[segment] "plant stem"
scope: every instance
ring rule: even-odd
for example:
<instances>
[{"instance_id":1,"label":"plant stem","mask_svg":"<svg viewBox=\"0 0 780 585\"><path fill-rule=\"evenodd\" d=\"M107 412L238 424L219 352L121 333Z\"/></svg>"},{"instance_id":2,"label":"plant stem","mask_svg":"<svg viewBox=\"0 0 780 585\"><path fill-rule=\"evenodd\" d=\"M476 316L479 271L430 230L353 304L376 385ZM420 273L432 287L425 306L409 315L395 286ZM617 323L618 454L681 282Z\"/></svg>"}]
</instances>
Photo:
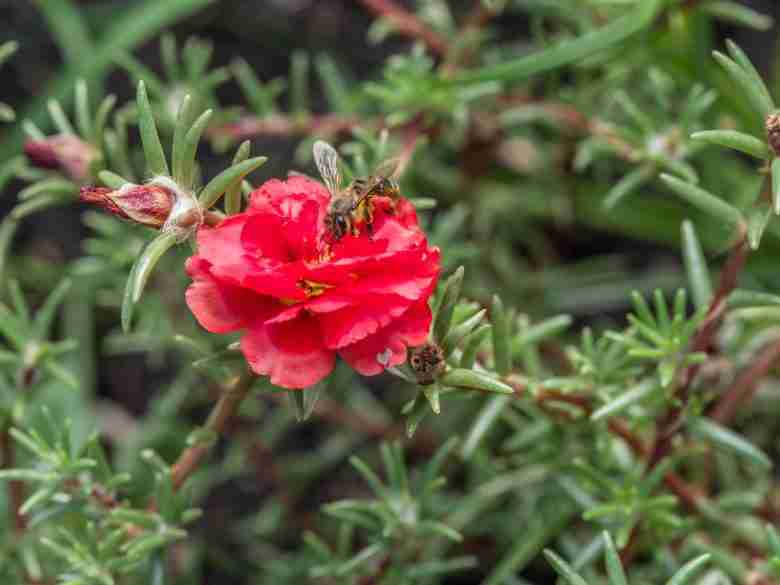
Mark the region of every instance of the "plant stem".
<instances>
[{"instance_id":1,"label":"plant stem","mask_svg":"<svg viewBox=\"0 0 780 585\"><path fill-rule=\"evenodd\" d=\"M711 303L706 316L692 342L690 352L707 352L710 348L725 311L728 295L736 288L738 276L746 262L748 246L744 232L731 252L722 272L718 289ZM670 407L660 422L655 442L650 455L647 472L651 471L671 450L672 439L679 429L681 417L687 405L691 385L701 366L700 364L694 364L685 369L682 373L674 393L677 404Z\"/></svg>"},{"instance_id":2,"label":"plant stem","mask_svg":"<svg viewBox=\"0 0 780 585\"><path fill-rule=\"evenodd\" d=\"M249 116L243 117L236 122L222 125L207 131L212 138L227 138L238 141L259 136L289 136L298 135L302 136L317 135L326 138L348 133L355 127L382 127L382 120L362 120L356 117L334 114L315 115L301 119L276 114L262 117Z\"/></svg>"},{"instance_id":3,"label":"plant stem","mask_svg":"<svg viewBox=\"0 0 780 585\"><path fill-rule=\"evenodd\" d=\"M238 410L241 404L248 394L256 378L253 374L247 372L237 379L232 385L225 389L206 422L205 429L212 431L218 435L223 433L229 421ZM212 444L197 444L186 449L173 466L171 471L174 489L178 490L197 468L199 464L211 449Z\"/></svg>"},{"instance_id":4,"label":"plant stem","mask_svg":"<svg viewBox=\"0 0 780 585\"><path fill-rule=\"evenodd\" d=\"M758 388L760 382L780 359L780 341L776 341L763 348L751 365L742 372L711 409L709 416L714 420L722 424L728 423L733 417L739 405L750 400Z\"/></svg>"},{"instance_id":5,"label":"plant stem","mask_svg":"<svg viewBox=\"0 0 780 585\"><path fill-rule=\"evenodd\" d=\"M729 294L736 288L738 277L744 267L747 258L748 246L745 227L741 226L739 238L732 250L721 274L718 288L711 302L704 320L693 339L691 345L690 352L706 352L711 348L714 337L721 323ZM655 440L649 454L645 475L649 474L672 450L672 443L681 426L683 415L687 405L692 383L701 366L700 364L693 364L686 368L679 377L674 393L674 402L662 417L658 425ZM664 479L667 486L674 491L688 507L696 510L701 502L702 495L691 489L682 489L681 479L667 474ZM633 527L628 543L619 554L624 565L628 566L633 558L638 540L639 522Z\"/></svg>"},{"instance_id":6,"label":"plant stem","mask_svg":"<svg viewBox=\"0 0 780 585\"><path fill-rule=\"evenodd\" d=\"M423 23L416 15L408 11L391 0L357 0L378 16L391 22L399 33L416 40L422 40L432 51L440 56L446 55L449 49L448 43L443 37Z\"/></svg>"},{"instance_id":7,"label":"plant stem","mask_svg":"<svg viewBox=\"0 0 780 585\"><path fill-rule=\"evenodd\" d=\"M8 483L8 509L9 523L14 526L15 531L17 535L21 535L26 531L27 523L25 517L19 512L22 506L25 498L24 483L18 480L10 480ZM11 469L15 467L15 452L13 443L9 432L10 428L6 422L0 434L0 448L2 451L2 469Z\"/></svg>"}]
</instances>

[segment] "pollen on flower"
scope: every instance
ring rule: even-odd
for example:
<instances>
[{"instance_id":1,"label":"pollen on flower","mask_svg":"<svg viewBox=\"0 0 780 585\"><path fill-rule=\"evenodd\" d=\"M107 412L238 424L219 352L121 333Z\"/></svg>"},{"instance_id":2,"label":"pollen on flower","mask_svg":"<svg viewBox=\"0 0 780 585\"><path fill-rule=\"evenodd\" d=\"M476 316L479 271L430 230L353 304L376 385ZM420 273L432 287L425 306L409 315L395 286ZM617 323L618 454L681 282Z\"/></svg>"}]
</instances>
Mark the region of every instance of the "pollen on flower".
<instances>
[{"instance_id":1,"label":"pollen on flower","mask_svg":"<svg viewBox=\"0 0 780 585\"><path fill-rule=\"evenodd\" d=\"M303 289L306 296L308 298L316 297L321 295L329 289L333 288L333 285L326 284L304 279L298 282L298 286Z\"/></svg>"}]
</instances>

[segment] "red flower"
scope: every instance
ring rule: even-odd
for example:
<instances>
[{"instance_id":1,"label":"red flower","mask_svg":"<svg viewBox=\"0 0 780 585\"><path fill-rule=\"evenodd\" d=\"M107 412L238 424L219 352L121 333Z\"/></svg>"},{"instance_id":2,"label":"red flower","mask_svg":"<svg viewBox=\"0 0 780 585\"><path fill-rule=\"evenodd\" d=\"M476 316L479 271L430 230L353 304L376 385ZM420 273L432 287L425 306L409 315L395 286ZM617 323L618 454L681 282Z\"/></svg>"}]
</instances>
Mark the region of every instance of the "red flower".
<instances>
[{"instance_id":1,"label":"red flower","mask_svg":"<svg viewBox=\"0 0 780 585\"><path fill-rule=\"evenodd\" d=\"M436 284L440 268L438 249L429 247L412 205L404 199L373 198L374 210L372 229L362 224L359 236L348 235L333 243L324 230L324 219L331 196L321 184L297 175L284 182L272 179L252 193L248 211L230 217L214 228L202 227L198 234L198 254L188 259L187 270L194 281L186 293L187 304L202 326L215 334L245 330L240 347L254 372L270 376L272 384L288 388L304 388L317 383L332 371L337 353L362 375L375 375L406 360L407 347L425 343L432 320L428 300Z\"/></svg>"}]
</instances>

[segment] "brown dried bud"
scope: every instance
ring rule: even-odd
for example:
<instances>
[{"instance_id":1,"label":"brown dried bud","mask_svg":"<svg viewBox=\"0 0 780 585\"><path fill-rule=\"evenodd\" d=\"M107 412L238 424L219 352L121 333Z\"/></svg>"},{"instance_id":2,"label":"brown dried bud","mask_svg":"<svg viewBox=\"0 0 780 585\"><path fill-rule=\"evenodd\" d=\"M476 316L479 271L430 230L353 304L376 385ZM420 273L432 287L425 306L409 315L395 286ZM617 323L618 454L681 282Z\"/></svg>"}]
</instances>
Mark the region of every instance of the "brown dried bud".
<instances>
[{"instance_id":1,"label":"brown dried bud","mask_svg":"<svg viewBox=\"0 0 780 585\"><path fill-rule=\"evenodd\" d=\"M443 351L438 345L429 342L423 345L409 349L409 364L417 379L419 385L429 385L435 382L437 376L443 372L445 365L445 361Z\"/></svg>"},{"instance_id":2,"label":"brown dried bud","mask_svg":"<svg viewBox=\"0 0 780 585\"><path fill-rule=\"evenodd\" d=\"M66 174L74 181L78 183L83 182L88 178L91 164L99 155L98 151L90 144L73 135L61 134L38 141L28 141L24 146L25 153L32 165L43 168L59 170Z\"/></svg>"},{"instance_id":3,"label":"brown dried bud","mask_svg":"<svg viewBox=\"0 0 780 585\"><path fill-rule=\"evenodd\" d=\"M780 114L771 114L766 118L765 127L766 127L768 143L775 155L780 157Z\"/></svg>"},{"instance_id":4,"label":"brown dried bud","mask_svg":"<svg viewBox=\"0 0 780 585\"><path fill-rule=\"evenodd\" d=\"M139 224L158 229L162 228L172 209L175 201L175 194L168 189L158 185L137 185L129 183L117 190L98 187L82 187L80 191L80 200L87 203L94 204L119 217Z\"/></svg>"}]
</instances>

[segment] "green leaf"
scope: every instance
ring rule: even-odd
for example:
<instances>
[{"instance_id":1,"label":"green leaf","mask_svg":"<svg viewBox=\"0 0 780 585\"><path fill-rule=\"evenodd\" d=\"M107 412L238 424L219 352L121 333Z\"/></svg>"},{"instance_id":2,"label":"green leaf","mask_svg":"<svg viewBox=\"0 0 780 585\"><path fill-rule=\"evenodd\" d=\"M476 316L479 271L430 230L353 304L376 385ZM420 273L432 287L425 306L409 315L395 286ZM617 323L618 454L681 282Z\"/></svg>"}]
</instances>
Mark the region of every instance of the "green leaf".
<instances>
[{"instance_id":1,"label":"green leaf","mask_svg":"<svg viewBox=\"0 0 780 585\"><path fill-rule=\"evenodd\" d=\"M482 408L474 420L461 449L461 457L465 460L470 459L484 437L494 425L511 400L510 396L495 396L488 401Z\"/></svg>"},{"instance_id":2,"label":"green leaf","mask_svg":"<svg viewBox=\"0 0 780 585\"><path fill-rule=\"evenodd\" d=\"M619 556L609 532L605 531L602 534L605 547L605 557L608 576L610 585L628 585L628 581Z\"/></svg>"},{"instance_id":3,"label":"green leaf","mask_svg":"<svg viewBox=\"0 0 780 585\"><path fill-rule=\"evenodd\" d=\"M172 163L173 173L172 178L179 184L186 185L185 179L188 177L184 170L186 146L186 137L190 126L193 113L193 99L189 94L184 96L178 111L174 131L172 154Z\"/></svg>"},{"instance_id":4,"label":"green leaf","mask_svg":"<svg viewBox=\"0 0 780 585\"><path fill-rule=\"evenodd\" d=\"M439 380L442 385L465 389L505 394L509 395L514 393L513 388L488 374L472 370L458 369L452 369L441 376Z\"/></svg>"},{"instance_id":5,"label":"green leaf","mask_svg":"<svg viewBox=\"0 0 780 585\"><path fill-rule=\"evenodd\" d=\"M47 106L51 117L55 125L57 132L61 134L72 135L76 135L76 133L61 105L57 100L52 99L48 101Z\"/></svg>"},{"instance_id":6,"label":"green leaf","mask_svg":"<svg viewBox=\"0 0 780 585\"><path fill-rule=\"evenodd\" d=\"M691 135L691 139L717 145L724 146L745 153L761 160L765 160L770 156L770 151L766 142L755 137L744 133L732 130L714 130L697 132Z\"/></svg>"},{"instance_id":7,"label":"green leaf","mask_svg":"<svg viewBox=\"0 0 780 585\"><path fill-rule=\"evenodd\" d=\"M123 300L121 316L122 328L124 332L128 332L130 328L134 306L140 299L149 277L162 256L176 243L176 237L174 233L169 232L160 234L146 246L144 250L137 258L132 268L127 281Z\"/></svg>"},{"instance_id":8,"label":"green leaf","mask_svg":"<svg viewBox=\"0 0 780 585\"><path fill-rule=\"evenodd\" d=\"M104 141L105 127L109 116L116 103L116 95L108 95L102 100L94 117L94 123L90 140L95 147L102 148Z\"/></svg>"},{"instance_id":9,"label":"green leaf","mask_svg":"<svg viewBox=\"0 0 780 585\"><path fill-rule=\"evenodd\" d=\"M702 309L708 307L713 297L712 282L707 264L693 224L688 220L684 220L681 229L684 261L694 304L697 309Z\"/></svg>"},{"instance_id":10,"label":"green leaf","mask_svg":"<svg viewBox=\"0 0 780 585\"><path fill-rule=\"evenodd\" d=\"M201 205L204 209L208 209L215 204L218 200L228 189L237 184L239 185L245 176L257 169L267 161L267 157L256 157L251 159L244 161L225 170L210 181L201 192L199 196L199 200Z\"/></svg>"},{"instance_id":11,"label":"green leaf","mask_svg":"<svg viewBox=\"0 0 780 585\"><path fill-rule=\"evenodd\" d=\"M44 303L36 314L33 325L33 336L38 340L43 340L47 338L55 315L58 308L65 298L70 289L72 284L71 280L66 278L61 281L53 291L49 294Z\"/></svg>"},{"instance_id":12,"label":"green leaf","mask_svg":"<svg viewBox=\"0 0 780 585\"><path fill-rule=\"evenodd\" d=\"M255 114L259 116L264 116L273 113L277 110L275 103L276 98L283 88L284 82L280 80L274 80L264 85L259 80L250 66L244 59L238 58L231 64L231 68L237 81L243 92L245 97Z\"/></svg>"},{"instance_id":13,"label":"green leaf","mask_svg":"<svg viewBox=\"0 0 780 585\"><path fill-rule=\"evenodd\" d=\"M242 203L241 196L241 183L240 182L232 186L226 191L225 198L225 211L229 216L240 212ZM251 149L251 142L247 140L241 144L237 150L232 162L233 166L246 160L249 156Z\"/></svg>"},{"instance_id":14,"label":"green leaf","mask_svg":"<svg viewBox=\"0 0 780 585\"><path fill-rule=\"evenodd\" d=\"M658 382L653 378L643 381L631 390L621 393L618 397L599 408L592 413L590 419L595 422L615 415L623 411L632 405L642 401L658 389Z\"/></svg>"},{"instance_id":15,"label":"green leaf","mask_svg":"<svg viewBox=\"0 0 780 585\"><path fill-rule=\"evenodd\" d=\"M16 220L9 216L4 219L0 224L0 282L5 282L5 268L9 249L17 228L19 224Z\"/></svg>"},{"instance_id":16,"label":"green leaf","mask_svg":"<svg viewBox=\"0 0 780 585\"><path fill-rule=\"evenodd\" d=\"M734 1L711 1L701 5L701 10L717 18L761 31L766 31L772 28L773 23L773 19L746 6Z\"/></svg>"},{"instance_id":17,"label":"green leaf","mask_svg":"<svg viewBox=\"0 0 780 585\"><path fill-rule=\"evenodd\" d=\"M462 355L461 356L460 367L466 369L472 369L476 361L477 354L480 348L492 331L492 326L489 324L484 324L476 329L464 339Z\"/></svg>"},{"instance_id":18,"label":"green leaf","mask_svg":"<svg viewBox=\"0 0 780 585\"><path fill-rule=\"evenodd\" d=\"M514 542L506 554L483 582L482 585L505 585L510 578L520 572L530 562L536 557L545 544L560 533L576 513L577 509L571 501L567 498L548 496L535 511L529 526L525 527L522 532L518 534Z\"/></svg>"},{"instance_id":19,"label":"green leaf","mask_svg":"<svg viewBox=\"0 0 780 585\"><path fill-rule=\"evenodd\" d=\"M751 250L757 250L760 246L761 241L765 230L774 215L772 210L769 205L762 200L758 200L755 205L751 207L746 211L747 233L748 242Z\"/></svg>"},{"instance_id":20,"label":"green leaf","mask_svg":"<svg viewBox=\"0 0 780 585\"><path fill-rule=\"evenodd\" d=\"M452 355L458 344L480 324L486 314L486 310L482 309L471 317L460 323L451 329L446 336L441 346L446 359Z\"/></svg>"},{"instance_id":21,"label":"green leaf","mask_svg":"<svg viewBox=\"0 0 780 585\"><path fill-rule=\"evenodd\" d=\"M729 308L748 308L763 307L780 306L780 296L768 293L756 291L752 291L741 289L735 289L729 296L727 300Z\"/></svg>"},{"instance_id":22,"label":"green leaf","mask_svg":"<svg viewBox=\"0 0 780 585\"><path fill-rule=\"evenodd\" d=\"M667 585L688 585L700 570L709 562L711 555L709 554L704 554L686 563L686 564L677 571L667 583Z\"/></svg>"},{"instance_id":23,"label":"green leaf","mask_svg":"<svg viewBox=\"0 0 780 585\"><path fill-rule=\"evenodd\" d=\"M195 177L195 162L197 150L202 135L209 123L213 114L213 110L209 109L201 114L195 121L185 135L181 161L182 185L188 188L194 187Z\"/></svg>"},{"instance_id":24,"label":"green leaf","mask_svg":"<svg viewBox=\"0 0 780 585\"><path fill-rule=\"evenodd\" d=\"M508 321L508 317L501 300L498 295L494 295L491 308L492 335L494 355L495 369L499 376L505 376L512 370L512 356L510 350L510 325Z\"/></svg>"},{"instance_id":25,"label":"green leaf","mask_svg":"<svg viewBox=\"0 0 780 585\"><path fill-rule=\"evenodd\" d=\"M740 225L744 225L744 218L739 210L716 196L696 186L668 174L662 174L660 179L677 194L691 204L703 211L724 222L732 232L736 232Z\"/></svg>"},{"instance_id":26,"label":"green leaf","mask_svg":"<svg viewBox=\"0 0 780 585\"><path fill-rule=\"evenodd\" d=\"M619 44L651 25L666 4L661 0L642 0L631 13L616 19L598 30L587 33L574 40L564 42L554 47L514 60L455 75L452 79L452 83L469 84L496 81L519 82L538 74L580 61L594 54Z\"/></svg>"},{"instance_id":27,"label":"green leaf","mask_svg":"<svg viewBox=\"0 0 780 585\"><path fill-rule=\"evenodd\" d=\"M103 170L98 173L98 177L104 184L110 188L116 190L131 182L126 179L115 173L107 170Z\"/></svg>"},{"instance_id":28,"label":"green leaf","mask_svg":"<svg viewBox=\"0 0 780 585\"><path fill-rule=\"evenodd\" d=\"M780 215L780 158L776 157L772 160L771 167L771 181L772 191L773 207L775 215Z\"/></svg>"},{"instance_id":29,"label":"green leaf","mask_svg":"<svg viewBox=\"0 0 780 585\"><path fill-rule=\"evenodd\" d=\"M154 118L149 101L144 81L139 81L137 91L137 104L139 120L139 129L144 153L147 165L151 173L156 176L170 176L170 173L163 148L161 143Z\"/></svg>"},{"instance_id":30,"label":"green leaf","mask_svg":"<svg viewBox=\"0 0 780 585\"><path fill-rule=\"evenodd\" d=\"M771 554L776 556L780 556L780 537L777 532L775 528L771 524L767 524L765 528L767 537L767 541Z\"/></svg>"},{"instance_id":31,"label":"green leaf","mask_svg":"<svg viewBox=\"0 0 780 585\"><path fill-rule=\"evenodd\" d=\"M0 471L0 480L4 481L15 480L33 482L50 482L58 479L58 475L53 472L46 472L29 469L5 469Z\"/></svg>"},{"instance_id":32,"label":"green leaf","mask_svg":"<svg viewBox=\"0 0 780 585\"><path fill-rule=\"evenodd\" d=\"M90 110L91 110L89 102L87 85L85 80L79 79L76 84L75 91L75 110L77 127L81 136L88 140L92 137L92 120Z\"/></svg>"},{"instance_id":33,"label":"green leaf","mask_svg":"<svg viewBox=\"0 0 780 585\"><path fill-rule=\"evenodd\" d=\"M656 172L655 165L649 165L645 166L640 166L622 177L606 194L602 202L603 208L609 211L621 202L626 197L639 189L651 179L652 179Z\"/></svg>"},{"instance_id":34,"label":"green leaf","mask_svg":"<svg viewBox=\"0 0 780 585\"><path fill-rule=\"evenodd\" d=\"M774 109L774 105L768 97L765 86L762 88L763 83L758 80L749 72L720 52L714 51L713 55L716 60L726 71L732 79L736 86L740 88L740 92L744 95L759 118L762 124L766 118Z\"/></svg>"},{"instance_id":35,"label":"green leaf","mask_svg":"<svg viewBox=\"0 0 780 585\"><path fill-rule=\"evenodd\" d=\"M324 388L325 384L321 382L304 389L294 390L287 391L297 422L303 422L309 419L314 410Z\"/></svg>"},{"instance_id":36,"label":"green leaf","mask_svg":"<svg viewBox=\"0 0 780 585\"><path fill-rule=\"evenodd\" d=\"M730 55L735 61L744 70L760 93L763 99L770 107L769 109L770 113L775 110L774 101L763 79L749 58L739 46L730 39L726 39L726 43L727 49Z\"/></svg>"},{"instance_id":37,"label":"green leaf","mask_svg":"<svg viewBox=\"0 0 780 585\"><path fill-rule=\"evenodd\" d=\"M27 200L43 194L62 196L72 196L78 193L78 187L71 181L60 178L51 178L39 181L30 185L19 192L18 196L19 200Z\"/></svg>"},{"instance_id":38,"label":"green leaf","mask_svg":"<svg viewBox=\"0 0 780 585\"><path fill-rule=\"evenodd\" d=\"M562 579L570 585L588 585L584 578L574 571L574 569L564 560L552 551L548 549L544 550L544 555Z\"/></svg>"},{"instance_id":39,"label":"green leaf","mask_svg":"<svg viewBox=\"0 0 780 585\"><path fill-rule=\"evenodd\" d=\"M762 451L740 435L721 425L709 419L698 418L690 422L691 427L695 433L704 439L712 441L717 447L749 460L761 467L770 470L773 466L772 460Z\"/></svg>"},{"instance_id":40,"label":"green leaf","mask_svg":"<svg viewBox=\"0 0 780 585\"><path fill-rule=\"evenodd\" d=\"M353 110L352 105L351 94L347 82L339 68L333 59L325 54L320 54L315 59L315 64L318 75L331 111L338 112L349 113Z\"/></svg>"},{"instance_id":41,"label":"green leaf","mask_svg":"<svg viewBox=\"0 0 780 585\"><path fill-rule=\"evenodd\" d=\"M305 114L309 111L309 78L310 60L307 54L302 51L294 51L291 58L290 75L290 109L293 114L299 116Z\"/></svg>"},{"instance_id":42,"label":"green leaf","mask_svg":"<svg viewBox=\"0 0 780 585\"><path fill-rule=\"evenodd\" d=\"M512 343L512 352L514 356L521 353L527 348L536 345L546 340L554 337L560 334L569 328L573 322L573 318L569 315L558 315L535 324L522 331L513 338Z\"/></svg>"},{"instance_id":43,"label":"green leaf","mask_svg":"<svg viewBox=\"0 0 780 585\"><path fill-rule=\"evenodd\" d=\"M449 330L453 312L459 298L463 280L465 269L461 266L448 278L443 287L435 313L432 331L433 329L434 339L439 345L443 342Z\"/></svg>"}]
</instances>

